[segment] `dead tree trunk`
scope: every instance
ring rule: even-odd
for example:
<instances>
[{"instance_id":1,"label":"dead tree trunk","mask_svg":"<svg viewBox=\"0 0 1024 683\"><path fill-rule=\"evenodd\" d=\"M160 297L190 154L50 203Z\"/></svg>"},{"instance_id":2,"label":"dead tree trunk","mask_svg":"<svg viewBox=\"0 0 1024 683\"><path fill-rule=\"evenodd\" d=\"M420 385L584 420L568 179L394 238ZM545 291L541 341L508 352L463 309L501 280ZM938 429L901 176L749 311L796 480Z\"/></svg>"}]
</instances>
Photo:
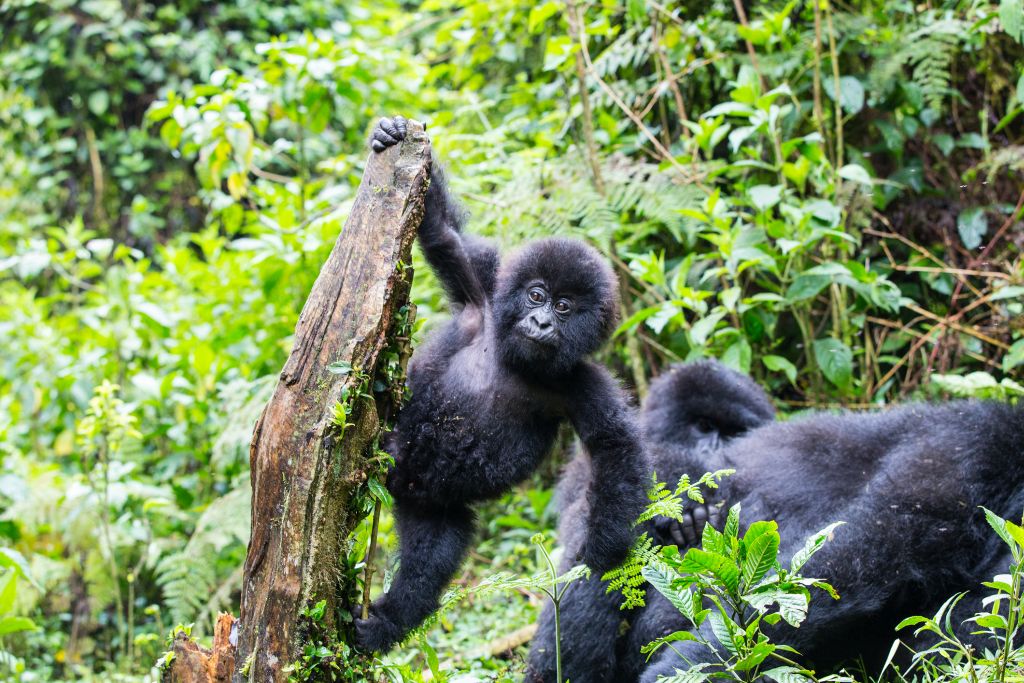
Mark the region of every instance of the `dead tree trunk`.
<instances>
[{"instance_id":1,"label":"dead tree trunk","mask_svg":"<svg viewBox=\"0 0 1024 683\"><path fill-rule=\"evenodd\" d=\"M354 496L365 483L380 427L379 410L392 408L400 394L400 386L368 400L374 381L382 378L383 354L407 320L411 245L422 216L430 166L430 148L422 125L410 121L408 136L400 145L370 156L352 211L307 300L296 327L293 347L272 397L256 425L250 452L252 484L252 531L245 563L240 618L232 635L235 681L286 682L286 668L302 649L301 609L326 599L327 608L319 625L326 633L337 630L336 616L349 589L341 584L340 564L347 537L364 515ZM175 674L177 659L171 665L168 678L173 681L224 680L211 671L207 680Z\"/></svg>"}]
</instances>

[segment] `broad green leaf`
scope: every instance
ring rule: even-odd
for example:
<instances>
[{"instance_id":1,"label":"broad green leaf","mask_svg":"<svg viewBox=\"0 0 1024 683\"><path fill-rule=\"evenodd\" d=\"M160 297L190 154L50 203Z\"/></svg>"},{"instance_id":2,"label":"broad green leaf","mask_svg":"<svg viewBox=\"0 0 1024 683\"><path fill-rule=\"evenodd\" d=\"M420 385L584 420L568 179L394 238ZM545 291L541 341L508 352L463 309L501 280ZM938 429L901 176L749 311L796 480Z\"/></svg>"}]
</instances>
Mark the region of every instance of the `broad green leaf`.
<instances>
[{"instance_id":1,"label":"broad green leaf","mask_svg":"<svg viewBox=\"0 0 1024 683\"><path fill-rule=\"evenodd\" d=\"M30 619L25 617L7 616L0 619L0 636L6 635L12 633L36 629L35 623Z\"/></svg>"},{"instance_id":2,"label":"broad green leaf","mask_svg":"<svg viewBox=\"0 0 1024 683\"><path fill-rule=\"evenodd\" d=\"M748 194L753 205L758 211L762 212L766 211L776 205L781 200L783 189L783 185L756 185L749 188Z\"/></svg>"},{"instance_id":3,"label":"broad green leaf","mask_svg":"<svg viewBox=\"0 0 1024 683\"><path fill-rule=\"evenodd\" d=\"M795 574L799 572L809 559L824 546L827 541L831 540L835 529L845 523L840 521L831 524L807 538L802 548L792 556L790 571Z\"/></svg>"},{"instance_id":4,"label":"broad green leaf","mask_svg":"<svg viewBox=\"0 0 1024 683\"><path fill-rule=\"evenodd\" d=\"M795 365L787 359L781 356L768 354L761 357L761 359L766 368L775 372L783 372L790 382L795 384L797 375L797 369Z\"/></svg>"},{"instance_id":5,"label":"broad green leaf","mask_svg":"<svg viewBox=\"0 0 1024 683\"><path fill-rule=\"evenodd\" d=\"M691 548L687 552L679 566L679 571L705 575L710 575L723 584L731 591L737 591L739 582L739 571L735 564L726 556L696 548Z\"/></svg>"},{"instance_id":6,"label":"broad green leaf","mask_svg":"<svg viewBox=\"0 0 1024 683\"><path fill-rule=\"evenodd\" d=\"M4 615L10 613L13 608L16 595L17 577L17 572L10 570L5 572L0 578L0 615Z\"/></svg>"},{"instance_id":7,"label":"broad green leaf","mask_svg":"<svg viewBox=\"0 0 1024 683\"><path fill-rule=\"evenodd\" d=\"M1006 629L1008 624L1005 618L998 614L988 614L974 617L973 620L978 626L985 628Z\"/></svg>"},{"instance_id":8,"label":"broad green leaf","mask_svg":"<svg viewBox=\"0 0 1024 683\"><path fill-rule=\"evenodd\" d=\"M1005 32L1019 42L1024 43L1024 1L1020 0L1001 0L999 10L1000 22Z\"/></svg>"},{"instance_id":9,"label":"broad green leaf","mask_svg":"<svg viewBox=\"0 0 1024 683\"><path fill-rule=\"evenodd\" d=\"M697 637L688 631L676 631L666 636L661 637L641 647L641 653L651 655L666 643L685 641L695 641Z\"/></svg>"},{"instance_id":10,"label":"broad green leaf","mask_svg":"<svg viewBox=\"0 0 1024 683\"><path fill-rule=\"evenodd\" d=\"M853 361L853 353L841 340L827 338L814 340L813 347L815 359L822 372L829 381L840 389L847 389L852 381Z\"/></svg>"},{"instance_id":11,"label":"broad green leaf","mask_svg":"<svg viewBox=\"0 0 1024 683\"><path fill-rule=\"evenodd\" d=\"M895 630L898 631L905 628L932 621L928 618L923 616L912 616L902 620L896 625Z\"/></svg>"},{"instance_id":12,"label":"broad green leaf","mask_svg":"<svg viewBox=\"0 0 1024 683\"><path fill-rule=\"evenodd\" d=\"M675 573L660 563L654 562L644 567L641 571L642 576L680 612L692 622L695 617L693 606L689 591L675 589L672 584L676 577Z\"/></svg>"},{"instance_id":13,"label":"broad green leaf","mask_svg":"<svg viewBox=\"0 0 1024 683\"><path fill-rule=\"evenodd\" d=\"M726 315L726 311L721 311L713 312L694 323L691 328L690 335L692 342L697 346L704 346L708 338L714 330L717 325Z\"/></svg>"},{"instance_id":14,"label":"broad green leaf","mask_svg":"<svg viewBox=\"0 0 1024 683\"><path fill-rule=\"evenodd\" d=\"M703 683L710 679L710 674L702 672L706 668L711 665L707 663L700 663L684 671L679 668L675 669L674 675L667 677L659 677L658 683ZM683 666L682 661L679 665Z\"/></svg>"},{"instance_id":15,"label":"broad green leaf","mask_svg":"<svg viewBox=\"0 0 1024 683\"><path fill-rule=\"evenodd\" d=\"M832 278L826 275L803 273L796 277L787 289L785 295L785 299L792 304L814 298L823 290L831 284Z\"/></svg>"},{"instance_id":16,"label":"broad green leaf","mask_svg":"<svg viewBox=\"0 0 1024 683\"><path fill-rule=\"evenodd\" d=\"M962 242L967 249L972 250L977 248L981 245L982 239L988 230L988 219L982 207L971 207L959 213L957 220L957 228Z\"/></svg>"},{"instance_id":17,"label":"broad green leaf","mask_svg":"<svg viewBox=\"0 0 1024 683\"><path fill-rule=\"evenodd\" d=\"M562 5L554 0L549 1L535 6L530 11L528 21L528 31L531 33L536 33L538 28L542 27L545 22L552 16L559 12Z\"/></svg>"},{"instance_id":18,"label":"broad green leaf","mask_svg":"<svg viewBox=\"0 0 1024 683\"><path fill-rule=\"evenodd\" d=\"M863 109L865 101L865 91L863 86L859 80L852 76L845 76L839 79L839 87L840 103L843 110L850 114L855 114L859 112Z\"/></svg>"},{"instance_id":19,"label":"broad green leaf","mask_svg":"<svg viewBox=\"0 0 1024 683\"><path fill-rule=\"evenodd\" d=\"M742 571L743 583L748 586L756 584L772 567L776 561L780 539L775 521L769 522L760 521L752 524L742 540L746 550Z\"/></svg>"},{"instance_id":20,"label":"broad green leaf","mask_svg":"<svg viewBox=\"0 0 1024 683\"><path fill-rule=\"evenodd\" d=\"M738 534L741 505L739 502L730 507L725 524L723 529L723 533L725 537L730 539L737 538Z\"/></svg>"},{"instance_id":21,"label":"broad green leaf","mask_svg":"<svg viewBox=\"0 0 1024 683\"><path fill-rule=\"evenodd\" d=\"M798 627L806 617L808 606L808 596L798 593L788 593L778 597L779 611L785 621L794 627Z\"/></svg>"},{"instance_id":22,"label":"broad green leaf","mask_svg":"<svg viewBox=\"0 0 1024 683\"><path fill-rule=\"evenodd\" d=\"M1007 522L989 509L982 507L984 513L988 522L992 527L1000 538L1010 547L1014 549L1015 543L1010 533L1007 528Z\"/></svg>"},{"instance_id":23,"label":"broad green leaf","mask_svg":"<svg viewBox=\"0 0 1024 683\"><path fill-rule=\"evenodd\" d=\"M1024 362L1024 338L1016 341L1010 348L1003 357L1002 366L1004 371L1008 372Z\"/></svg>"},{"instance_id":24,"label":"broad green leaf","mask_svg":"<svg viewBox=\"0 0 1024 683\"><path fill-rule=\"evenodd\" d=\"M741 671L747 671L754 668L759 665L770 655L776 650L775 646L767 641L762 641L757 643L746 656L742 658L733 665L736 670Z\"/></svg>"},{"instance_id":25,"label":"broad green leaf","mask_svg":"<svg viewBox=\"0 0 1024 683\"><path fill-rule=\"evenodd\" d=\"M733 656L738 656L739 653L734 639L734 635L739 629L737 625L730 619L726 617L718 610L713 610L708 619L712 631L719 643Z\"/></svg>"},{"instance_id":26,"label":"broad green leaf","mask_svg":"<svg viewBox=\"0 0 1024 683\"><path fill-rule=\"evenodd\" d=\"M790 666L778 667L762 672L763 676L779 683L813 683L813 679L809 677L800 669Z\"/></svg>"},{"instance_id":27,"label":"broad green leaf","mask_svg":"<svg viewBox=\"0 0 1024 683\"><path fill-rule=\"evenodd\" d=\"M88 107L91 112L98 116L104 115L108 109L110 100L108 90L94 90L88 97Z\"/></svg>"},{"instance_id":28,"label":"broad green leaf","mask_svg":"<svg viewBox=\"0 0 1024 683\"><path fill-rule=\"evenodd\" d=\"M1021 527L1010 521L1006 521L1006 528L1008 533L1019 546L1024 547L1024 528Z\"/></svg>"},{"instance_id":29,"label":"broad green leaf","mask_svg":"<svg viewBox=\"0 0 1024 683\"><path fill-rule=\"evenodd\" d=\"M996 301L1010 299L1024 299L1024 286L1014 285L1000 287L990 297L990 301Z\"/></svg>"},{"instance_id":30,"label":"broad green leaf","mask_svg":"<svg viewBox=\"0 0 1024 683\"><path fill-rule=\"evenodd\" d=\"M381 482L374 478L370 478L367 482L369 488L374 498L379 501L385 506L390 507L393 502L391 495Z\"/></svg>"},{"instance_id":31,"label":"broad green leaf","mask_svg":"<svg viewBox=\"0 0 1024 683\"><path fill-rule=\"evenodd\" d=\"M866 185L870 187L873 183L870 174L861 166L857 164L847 164L839 169L837 173L839 177Z\"/></svg>"}]
</instances>

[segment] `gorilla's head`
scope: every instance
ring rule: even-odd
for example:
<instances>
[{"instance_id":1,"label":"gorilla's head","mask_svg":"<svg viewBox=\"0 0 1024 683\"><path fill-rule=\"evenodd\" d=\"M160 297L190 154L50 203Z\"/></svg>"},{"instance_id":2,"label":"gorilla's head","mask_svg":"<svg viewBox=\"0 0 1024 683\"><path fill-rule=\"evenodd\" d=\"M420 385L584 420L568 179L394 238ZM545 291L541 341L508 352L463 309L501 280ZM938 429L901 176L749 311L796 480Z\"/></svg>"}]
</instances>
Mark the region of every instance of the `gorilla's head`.
<instances>
[{"instance_id":1,"label":"gorilla's head","mask_svg":"<svg viewBox=\"0 0 1024 683\"><path fill-rule=\"evenodd\" d=\"M747 376L733 370L714 360L703 360L674 366L653 381L643 407L641 420L645 436L653 443L671 444L693 452L716 450L723 441L733 438L775 419L775 409L765 391Z\"/></svg>"},{"instance_id":2,"label":"gorilla's head","mask_svg":"<svg viewBox=\"0 0 1024 683\"><path fill-rule=\"evenodd\" d=\"M561 375L571 370L582 358L598 349L609 337L615 325L619 304L617 281L610 267L596 250L580 241L561 238L550 238L530 243L507 260L499 271L494 304L497 346L501 360L518 373L539 376Z\"/></svg>"}]
</instances>

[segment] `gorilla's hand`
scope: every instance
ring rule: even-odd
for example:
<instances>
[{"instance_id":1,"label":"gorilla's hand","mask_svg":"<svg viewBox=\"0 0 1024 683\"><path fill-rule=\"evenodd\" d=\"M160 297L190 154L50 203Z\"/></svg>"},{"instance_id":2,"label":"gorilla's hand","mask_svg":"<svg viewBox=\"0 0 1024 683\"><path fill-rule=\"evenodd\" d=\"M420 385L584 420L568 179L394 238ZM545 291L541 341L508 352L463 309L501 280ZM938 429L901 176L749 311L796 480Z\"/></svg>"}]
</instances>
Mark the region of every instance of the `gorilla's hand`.
<instances>
[{"instance_id":1,"label":"gorilla's hand","mask_svg":"<svg viewBox=\"0 0 1024 683\"><path fill-rule=\"evenodd\" d=\"M365 652L386 652L401 640L403 634L401 628L392 622L371 606L369 615L367 619L361 619L361 605L353 609L355 632L355 644L357 648Z\"/></svg>"},{"instance_id":2,"label":"gorilla's hand","mask_svg":"<svg viewBox=\"0 0 1024 683\"><path fill-rule=\"evenodd\" d=\"M705 525L710 524L714 527L719 527L721 519L721 506L710 504L698 504L684 510L682 522L671 518L658 516L654 521L656 541L659 545L677 545L682 552L686 548L699 546Z\"/></svg>"},{"instance_id":3,"label":"gorilla's hand","mask_svg":"<svg viewBox=\"0 0 1024 683\"><path fill-rule=\"evenodd\" d=\"M584 563L599 575L618 566L626 559L635 537L630 525L611 523L592 513L586 538L577 556L577 560Z\"/></svg>"},{"instance_id":4,"label":"gorilla's hand","mask_svg":"<svg viewBox=\"0 0 1024 683\"><path fill-rule=\"evenodd\" d=\"M373 151L379 153L396 144L405 138L407 131L407 120L399 114L392 118L381 118L371 134L371 147Z\"/></svg>"}]
</instances>

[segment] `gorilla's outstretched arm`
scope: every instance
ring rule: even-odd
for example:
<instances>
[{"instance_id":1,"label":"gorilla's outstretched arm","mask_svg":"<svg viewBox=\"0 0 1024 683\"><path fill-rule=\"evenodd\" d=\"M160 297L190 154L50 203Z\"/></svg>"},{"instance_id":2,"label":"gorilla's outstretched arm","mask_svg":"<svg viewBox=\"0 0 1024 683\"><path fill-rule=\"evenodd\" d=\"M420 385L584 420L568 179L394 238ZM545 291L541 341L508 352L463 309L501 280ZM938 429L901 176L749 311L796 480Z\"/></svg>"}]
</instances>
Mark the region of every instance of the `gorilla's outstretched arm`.
<instances>
[{"instance_id":1,"label":"gorilla's outstretched arm","mask_svg":"<svg viewBox=\"0 0 1024 683\"><path fill-rule=\"evenodd\" d=\"M579 390L570 406L570 419L590 459L592 474L587 494L589 512L586 539L579 551L579 559L596 570L603 571L611 568L623 560L634 536L633 523L642 511L646 502L643 494L646 483L643 469L636 464L641 455L636 447L641 440L638 430L629 416L630 410L614 380L605 372L590 364L582 364L574 381Z\"/></svg>"}]
</instances>

